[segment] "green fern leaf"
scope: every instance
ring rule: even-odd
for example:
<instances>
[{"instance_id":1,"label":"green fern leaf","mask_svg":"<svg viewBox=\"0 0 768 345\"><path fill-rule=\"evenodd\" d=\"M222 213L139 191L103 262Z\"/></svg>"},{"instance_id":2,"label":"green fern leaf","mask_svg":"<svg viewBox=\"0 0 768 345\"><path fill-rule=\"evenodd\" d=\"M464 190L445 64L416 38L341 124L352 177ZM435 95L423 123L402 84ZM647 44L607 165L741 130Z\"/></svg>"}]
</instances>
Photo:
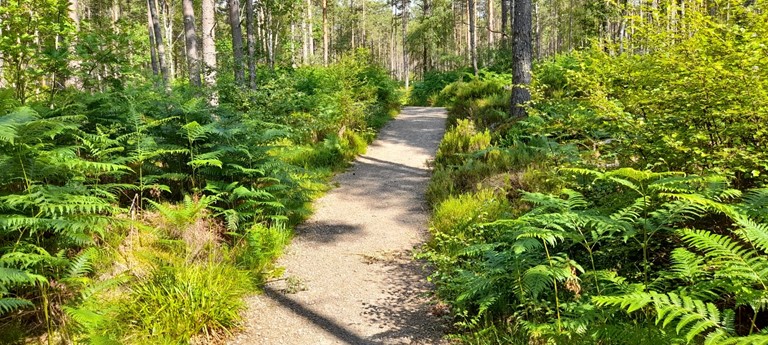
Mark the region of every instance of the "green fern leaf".
<instances>
[{"instance_id":1,"label":"green fern leaf","mask_svg":"<svg viewBox=\"0 0 768 345\"><path fill-rule=\"evenodd\" d=\"M27 300L16 298L4 298L0 297L0 315L1 315L20 309L25 308L29 308L34 307L34 304Z\"/></svg>"}]
</instances>

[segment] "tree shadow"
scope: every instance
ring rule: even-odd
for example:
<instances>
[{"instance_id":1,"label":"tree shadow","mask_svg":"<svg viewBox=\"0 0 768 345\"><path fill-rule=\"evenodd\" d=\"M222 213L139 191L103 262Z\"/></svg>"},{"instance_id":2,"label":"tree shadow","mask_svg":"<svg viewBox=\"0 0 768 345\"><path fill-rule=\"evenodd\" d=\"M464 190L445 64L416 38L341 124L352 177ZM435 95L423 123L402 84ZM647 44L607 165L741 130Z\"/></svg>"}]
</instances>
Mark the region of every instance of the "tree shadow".
<instances>
[{"instance_id":1,"label":"tree shadow","mask_svg":"<svg viewBox=\"0 0 768 345\"><path fill-rule=\"evenodd\" d=\"M323 221L308 221L300 226L296 231L296 236L302 238L302 240L319 243L331 243L337 241L339 237L357 233L361 231L361 227L357 225L327 222Z\"/></svg>"},{"instance_id":2,"label":"tree shadow","mask_svg":"<svg viewBox=\"0 0 768 345\"><path fill-rule=\"evenodd\" d=\"M322 315L307 308L301 303L296 301L279 291L269 286L265 286L263 289L265 295L282 306L289 309L294 313L302 317L311 322L339 340L349 344L376 344L366 339L339 324Z\"/></svg>"}]
</instances>

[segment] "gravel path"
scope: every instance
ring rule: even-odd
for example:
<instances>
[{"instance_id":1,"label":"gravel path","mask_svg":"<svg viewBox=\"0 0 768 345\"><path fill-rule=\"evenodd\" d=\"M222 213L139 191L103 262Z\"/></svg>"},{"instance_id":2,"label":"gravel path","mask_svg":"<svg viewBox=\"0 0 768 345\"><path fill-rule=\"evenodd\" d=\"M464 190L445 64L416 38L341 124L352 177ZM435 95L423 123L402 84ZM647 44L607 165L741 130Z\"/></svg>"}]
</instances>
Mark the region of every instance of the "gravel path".
<instances>
[{"instance_id":1,"label":"gravel path","mask_svg":"<svg viewBox=\"0 0 768 345\"><path fill-rule=\"evenodd\" d=\"M425 163L432 157L443 134L446 115L444 109L408 107L381 131L377 140L369 146L367 154L359 157L348 171L335 177L340 186L315 202L316 214L297 230L296 236L277 265L285 267L284 279L267 285L263 294L249 298L245 330L231 339L230 344L440 344L445 325L433 313L429 300L429 287L421 263L412 261L412 251L423 242L427 233L428 208L424 200L424 192L429 179L429 171Z\"/></svg>"}]
</instances>

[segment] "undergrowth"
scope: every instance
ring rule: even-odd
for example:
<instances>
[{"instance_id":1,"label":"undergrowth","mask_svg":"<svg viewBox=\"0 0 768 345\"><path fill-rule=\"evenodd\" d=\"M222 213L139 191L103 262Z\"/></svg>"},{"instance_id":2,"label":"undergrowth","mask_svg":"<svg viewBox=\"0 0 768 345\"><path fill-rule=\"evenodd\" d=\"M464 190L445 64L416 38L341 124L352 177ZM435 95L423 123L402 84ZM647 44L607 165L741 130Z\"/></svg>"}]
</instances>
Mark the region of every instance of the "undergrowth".
<instances>
[{"instance_id":1,"label":"undergrowth","mask_svg":"<svg viewBox=\"0 0 768 345\"><path fill-rule=\"evenodd\" d=\"M243 306L241 298L281 271L271 263L291 237L291 228L311 214L310 201L328 188L329 177L366 148L383 125L398 111L400 96L396 85L381 68L370 65L367 53L361 50L328 67L306 67L262 72L262 86L254 92L223 83L219 87L220 105L212 107L199 92L181 86L166 90L149 81L137 81L95 93L61 90L52 101L30 99L23 107L8 93L0 92L0 222L0 342L13 343L35 338L48 342L133 343L187 343L194 337L206 342L219 339L238 327Z\"/></svg>"},{"instance_id":2,"label":"undergrowth","mask_svg":"<svg viewBox=\"0 0 768 345\"><path fill-rule=\"evenodd\" d=\"M763 129L758 125L767 119L763 83L752 83L765 77L758 53L750 47L765 45L765 13L743 11L737 24L725 25L717 16L698 13L686 18L690 30L683 33L644 31L636 39L649 49L641 54L611 55L602 45L539 62L534 68L533 101L527 105L528 118L513 121L507 118L510 75L487 72L461 79L436 91L437 77L413 86L449 109L451 122L436 157L427 196L434 210L430 227L432 237L419 254L433 264L438 297L450 306L455 327L453 338L467 344L756 344L768 342L766 274L768 270L768 228Z\"/></svg>"}]
</instances>

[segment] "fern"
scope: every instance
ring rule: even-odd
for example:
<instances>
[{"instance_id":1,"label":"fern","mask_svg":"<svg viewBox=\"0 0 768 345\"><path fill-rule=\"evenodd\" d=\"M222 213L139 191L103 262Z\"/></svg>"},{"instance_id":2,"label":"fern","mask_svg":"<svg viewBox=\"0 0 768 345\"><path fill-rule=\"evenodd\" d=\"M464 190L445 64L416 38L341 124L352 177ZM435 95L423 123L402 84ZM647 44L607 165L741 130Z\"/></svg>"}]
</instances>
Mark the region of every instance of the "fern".
<instances>
[{"instance_id":1,"label":"fern","mask_svg":"<svg viewBox=\"0 0 768 345\"><path fill-rule=\"evenodd\" d=\"M653 292L638 292L616 296L602 296L592 297L597 306L615 306L623 309L630 313L643 309L647 306L652 304L656 312L656 324L664 328L674 323L674 329L677 334L684 334L684 338L689 342L699 336L718 330L728 332L734 316L730 310L723 313L712 303L708 303L686 296L681 296L672 292L664 294Z\"/></svg>"}]
</instances>

